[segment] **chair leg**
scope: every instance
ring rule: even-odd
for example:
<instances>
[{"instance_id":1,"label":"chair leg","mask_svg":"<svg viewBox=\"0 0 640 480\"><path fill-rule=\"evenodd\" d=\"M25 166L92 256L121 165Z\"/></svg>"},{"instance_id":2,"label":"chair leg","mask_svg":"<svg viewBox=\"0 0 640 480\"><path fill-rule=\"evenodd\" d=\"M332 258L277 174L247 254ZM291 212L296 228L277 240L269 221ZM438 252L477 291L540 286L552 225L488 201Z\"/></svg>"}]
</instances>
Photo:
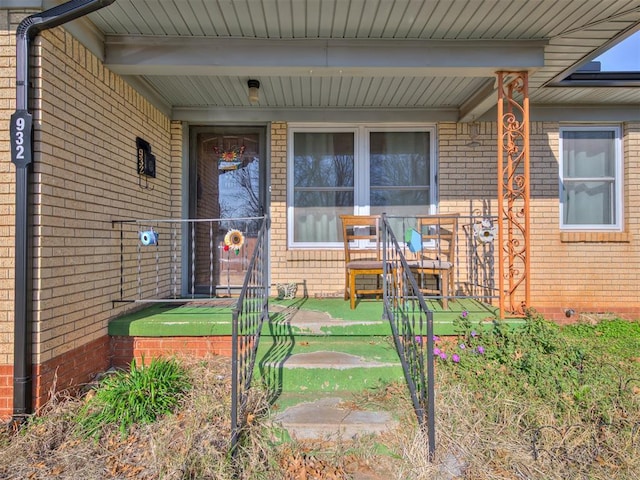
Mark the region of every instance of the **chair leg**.
<instances>
[{"instance_id":1,"label":"chair leg","mask_svg":"<svg viewBox=\"0 0 640 480\"><path fill-rule=\"evenodd\" d=\"M442 274L441 282L442 293L443 297L442 298L442 305L443 309L448 309L449 284L449 279L450 273L447 271Z\"/></svg>"},{"instance_id":2,"label":"chair leg","mask_svg":"<svg viewBox=\"0 0 640 480\"><path fill-rule=\"evenodd\" d=\"M448 273L449 281L449 289L450 295L451 295L455 296L456 294L454 283L455 277L454 279L453 271L449 271Z\"/></svg>"},{"instance_id":3,"label":"chair leg","mask_svg":"<svg viewBox=\"0 0 640 480\"><path fill-rule=\"evenodd\" d=\"M348 271L345 271L345 283L344 296L344 300L350 299L349 298L350 293L349 288L349 283L350 275Z\"/></svg>"},{"instance_id":4,"label":"chair leg","mask_svg":"<svg viewBox=\"0 0 640 480\"><path fill-rule=\"evenodd\" d=\"M352 310L355 309L356 291L355 292L356 277L357 276L352 273L350 273L349 278L349 284L350 302L350 306Z\"/></svg>"}]
</instances>

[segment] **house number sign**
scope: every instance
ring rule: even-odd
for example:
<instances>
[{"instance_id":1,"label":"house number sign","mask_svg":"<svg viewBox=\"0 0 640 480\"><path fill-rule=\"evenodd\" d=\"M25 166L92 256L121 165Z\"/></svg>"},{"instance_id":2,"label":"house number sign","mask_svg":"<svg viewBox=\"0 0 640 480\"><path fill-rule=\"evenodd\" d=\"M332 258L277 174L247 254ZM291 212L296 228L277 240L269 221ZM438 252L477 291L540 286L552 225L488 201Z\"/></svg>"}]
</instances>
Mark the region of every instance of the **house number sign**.
<instances>
[{"instance_id":1,"label":"house number sign","mask_svg":"<svg viewBox=\"0 0 640 480\"><path fill-rule=\"evenodd\" d=\"M32 130L32 115L25 110L18 110L12 114L10 124L11 156L12 162L19 167L24 167L32 162L31 140Z\"/></svg>"}]
</instances>

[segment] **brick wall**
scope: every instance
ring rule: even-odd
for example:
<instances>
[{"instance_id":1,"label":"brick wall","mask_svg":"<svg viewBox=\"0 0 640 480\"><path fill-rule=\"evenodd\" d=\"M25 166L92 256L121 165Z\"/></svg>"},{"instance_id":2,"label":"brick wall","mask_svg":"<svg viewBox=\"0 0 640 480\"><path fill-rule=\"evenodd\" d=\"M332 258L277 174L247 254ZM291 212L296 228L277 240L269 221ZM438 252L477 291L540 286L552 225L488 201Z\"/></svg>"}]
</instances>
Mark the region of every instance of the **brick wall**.
<instances>
[{"instance_id":1,"label":"brick wall","mask_svg":"<svg viewBox=\"0 0 640 480\"><path fill-rule=\"evenodd\" d=\"M38 275L34 286L36 347L34 364L42 364L91 341L104 337L108 320L123 312L125 307L113 307L111 300L118 298L120 282L119 260L120 256L119 231L112 226L112 220L169 217L179 209L181 130L119 77L103 66L98 59L61 28L47 31L36 40L38 58L34 81L40 86L40 109L35 111L36 133L34 181L39 185L35 200L34 262ZM156 178L142 179L137 175L136 136L150 142L156 160Z\"/></svg>"},{"instance_id":2,"label":"brick wall","mask_svg":"<svg viewBox=\"0 0 640 480\"><path fill-rule=\"evenodd\" d=\"M12 413L13 393L13 365L0 365L0 421L10 417Z\"/></svg>"},{"instance_id":3,"label":"brick wall","mask_svg":"<svg viewBox=\"0 0 640 480\"><path fill-rule=\"evenodd\" d=\"M230 357L232 345L231 336L183 337L135 337L113 336L111 340L111 362L113 367L120 368L126 368L134 358L138 365L147 364L154 358L161 357L170 357L176 355L190 355L200 358L212 355L218 355Z\"/></svg>"},{"instance_id":4,"label":"brick wall","mask_svg":"<svg viewBox=\"0 0 640 480\"><path fill-rule=\"evenodd\" d=\"M52 394L63 391L73 395L79 387L95 379L96 375L108 369L110 364L109 336L105 335L40 364L34 365L34 407L36 411L44 406L46 402L50 400Z\"/></svg>"},{"instance_id":5,"label":"brick wall","mask_svg":"<svg viewBox=\"0 0 640 480\"><path fill-rule=\"evenodd\" d=\"M625 213L625 230L621 233L566 233L559 230L558 140L560 123L551 122L532 122L530 131L531 189L531 306L549 318L563 319L565 310L574 309L577 313L612 312L629 317L640 317L640 306L637 290L640 255L637 230L640 219L640 194L635 187L640 177L640 123L624 123ZM441 213L457 212L463 215L480 214L497 215L497 124L493 122L480 122L478 138L482 145L474 148L467 146L469 139L468 124L438 123L439 209ZM310 295L341 295L344 283L342 251L333 250L288 250L286 226L286 146L287 124L280 122L272 123L271 215L273 219L271 240L272 270L272 283L305 282Z\"/></svg>"},{"instance_id":6,"label":"brick wall","mask_svg":"<svg viewBox=\"0 0 640 480\"><path fill-rule=\"evenodd\" d=\"M271 278L272 284L294 282L306 285L309 295L342 296L344 289L344 255L342 250L306 250L302 249L288 250L287 244L286 204L287 158L287 124L283 122L274 122L271 126L271 195L270 214L272 219L270 240ZM302 287L298 286L298 295L302 294ZM277 294L274 286L272 294Z\"/></svg>"},{"instance_id":7,"label":"brick wall","mask_svg":"<svg viewBox=\"0 0 640 480\"><path fill-rule=\"evenodd\" d=\"M107 322L131 307L113 305L112 300L118 298L120 283L119 231L111 226L114 219L174 217L181 211L182 143L182 124L171 121L119 77L108 70L100 61L61 27L44 32L34 40L31 80L36 89L31 109L34 115L33 214L33 261L35 272L33 283L33 364L34 398L38 407L45 400L57 371L57 388L65 388L75 382L83 382L98 371L109 366ZM3 372L12 367L13 297L13 170L10 160L8 140L0 140L0 208L6 210L0 221L0 366ZM13 78L15 74L15 28L26 13L0 11L1 43L0 55L6 57L0 75ZM157 178L146 181L137 176L136 140L138 136L148 141L156 158ZM9 117L15 106L15 81L1 81L0 115L6 131ZM2 402L8 392L0 390Z\"/></svg>"}]
</instances>

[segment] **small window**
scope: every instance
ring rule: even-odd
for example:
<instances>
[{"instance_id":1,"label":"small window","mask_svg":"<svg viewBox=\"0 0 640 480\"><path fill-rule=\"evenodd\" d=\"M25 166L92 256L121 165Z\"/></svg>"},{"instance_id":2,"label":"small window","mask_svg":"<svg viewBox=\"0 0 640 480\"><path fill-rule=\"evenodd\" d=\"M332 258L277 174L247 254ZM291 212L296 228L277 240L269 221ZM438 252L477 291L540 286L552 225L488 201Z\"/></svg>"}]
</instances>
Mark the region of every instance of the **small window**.
<instances>
[{"instance_id":1,"label":"small window","mask_svg":"<svg viewBox=\"0 0 640 480\"><path fill-rule=\"evenodd\" d=\"M622 230L622 154L620 128L616 126L606 127L597 127L577 126L575 127L563 127L560 131L560 198L561 228L567 230Z\"/></svg>"}]
</instances>

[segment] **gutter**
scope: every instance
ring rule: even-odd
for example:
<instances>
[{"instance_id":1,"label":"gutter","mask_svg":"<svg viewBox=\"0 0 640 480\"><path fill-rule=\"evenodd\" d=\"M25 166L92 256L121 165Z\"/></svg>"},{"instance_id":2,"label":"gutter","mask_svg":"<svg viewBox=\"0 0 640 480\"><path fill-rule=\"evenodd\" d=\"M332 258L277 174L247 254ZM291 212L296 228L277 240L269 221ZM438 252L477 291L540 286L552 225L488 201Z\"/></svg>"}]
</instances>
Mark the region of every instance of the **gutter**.
<instances>
[{"instance_id":1,"label":"gutter","mask_svg":"<svg viewBox=\"0 0 640 480\"><path fill-rule=\"evenodd\" d=\"M40 32L56 27L112 4L116 0L73 0L25 18L19 25L16 32L16 110L11 117L10 130L12 163L16 165L15 252L14 324L13 421L21 423L32 410L31 348L32 344L31 337L32 311L29 307L32 291L29 287L31 272L30 239L28 211L28 180L33 156L32 133L32 116L28 110L29 87L28 81L30 41Z\"/></svg>"}]
</instances>

